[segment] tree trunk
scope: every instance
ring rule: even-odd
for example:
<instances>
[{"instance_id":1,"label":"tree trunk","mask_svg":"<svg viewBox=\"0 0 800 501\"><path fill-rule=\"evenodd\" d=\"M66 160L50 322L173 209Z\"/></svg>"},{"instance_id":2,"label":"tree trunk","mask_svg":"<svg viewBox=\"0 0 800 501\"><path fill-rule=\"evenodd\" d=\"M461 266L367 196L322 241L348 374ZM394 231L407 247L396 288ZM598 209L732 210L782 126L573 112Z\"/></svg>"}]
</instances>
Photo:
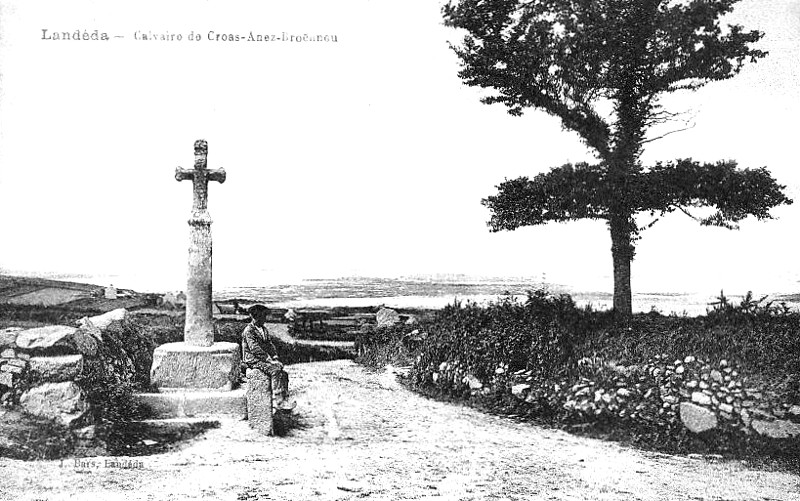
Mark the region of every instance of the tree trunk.
<instances>
[{"instance_id":1,"label":"tree trunk","mask_svg":"<svg viewBox=\"0 0 800 501\"><path fill-rule=\"evenodd\" d=\"M614 311L621 315L628 316L632 314L631 264L634 250L631 240L632 235L630 218L612 218L609 222L612 240L612 253L614 282L613 305Z\"/></svg>"}]
</instances>

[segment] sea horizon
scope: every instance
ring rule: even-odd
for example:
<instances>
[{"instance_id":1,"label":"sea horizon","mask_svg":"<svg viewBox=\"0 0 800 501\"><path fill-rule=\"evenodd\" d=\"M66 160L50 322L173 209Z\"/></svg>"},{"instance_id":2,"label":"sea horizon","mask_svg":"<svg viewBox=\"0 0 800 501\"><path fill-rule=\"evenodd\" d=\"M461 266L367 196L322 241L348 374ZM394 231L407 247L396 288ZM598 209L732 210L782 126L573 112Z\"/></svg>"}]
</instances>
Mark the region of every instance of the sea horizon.
<instances>
[{"instance_id":1,"label":"sea horizon","mask_svg":"<svg viewBox=\"0 0 800 501\"><path fill-rule=\"evenodd\" d=\"M272 284L219 287L213 291L213 301L230 301L236 299L243 303L262 303L273 307L290 308L375 307L437 309L459 302L463 304L470 302L483 305L508 298L524 303L529 291L543 289L552 295L569 294L579 307L589 306L596 310L610 309L613 303L613 293L609 291L582 290L563 284L557 284L530 277L490 277L440 273L387 278L373 277L308 278ZM642 292L633 291L632 298L634 312L656 311L663 314L696 316L708 313L723 291L711 292L684 291ZM82 274L24 273L19 274L2 271L4 275L23 276L104 286L115 284L119 288L138 292L163 294L180 290L152 287L129 280L119 280L121 276ZM765 302L779 299L781 292L753 292L754 299L766 298ZM735 294L724 293L731 303L738 304L748 291L735 291Z\"/></svg>"}]
</instances>

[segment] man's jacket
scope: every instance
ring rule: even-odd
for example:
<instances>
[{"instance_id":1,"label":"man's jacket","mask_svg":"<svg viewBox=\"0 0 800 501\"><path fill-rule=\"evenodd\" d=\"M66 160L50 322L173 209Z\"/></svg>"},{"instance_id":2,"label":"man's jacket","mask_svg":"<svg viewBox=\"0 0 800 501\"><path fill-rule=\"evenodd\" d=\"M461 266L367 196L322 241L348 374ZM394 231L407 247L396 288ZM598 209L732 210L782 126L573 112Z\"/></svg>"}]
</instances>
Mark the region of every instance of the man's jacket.
<instances>
[{"instance_id":1,"label":"man's jacket","mask_svg":"<svg viewBox=\"0 0 800 501\"><path fill-rule=\"evenodd\" d=\"M270 341L266 327L259 328L252 322L244 328L242 335L242 362L247 366L260 362L273 362L278 361L277 351L273 343Z\"/></svg>"}]
</instances>

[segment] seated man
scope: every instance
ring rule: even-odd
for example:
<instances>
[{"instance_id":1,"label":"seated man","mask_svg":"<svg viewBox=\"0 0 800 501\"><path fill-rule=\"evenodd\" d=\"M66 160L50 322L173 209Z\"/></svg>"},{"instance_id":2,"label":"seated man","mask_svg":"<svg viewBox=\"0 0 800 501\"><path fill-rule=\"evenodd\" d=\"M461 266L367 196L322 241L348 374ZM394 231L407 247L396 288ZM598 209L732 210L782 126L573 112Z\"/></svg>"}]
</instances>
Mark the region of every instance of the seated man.
<instances>
[{"instance_id":1,"label":"seated man","mask_svg":"<svg viewBox=\"0 0 800 501\"><path fill-rule=\"evenodd\" d=\"M248 369L258 369L271 377L273 393L275 397L274 407L284 410L293 408L295 406L288 402L288 375L283 369L284 365L279 361L275 346L270 340L265 326L268 310L264 305L254 305L247 310L251 318L251 322L244 329L242 335L242 363Z\"/></svg>"}]
</instances>

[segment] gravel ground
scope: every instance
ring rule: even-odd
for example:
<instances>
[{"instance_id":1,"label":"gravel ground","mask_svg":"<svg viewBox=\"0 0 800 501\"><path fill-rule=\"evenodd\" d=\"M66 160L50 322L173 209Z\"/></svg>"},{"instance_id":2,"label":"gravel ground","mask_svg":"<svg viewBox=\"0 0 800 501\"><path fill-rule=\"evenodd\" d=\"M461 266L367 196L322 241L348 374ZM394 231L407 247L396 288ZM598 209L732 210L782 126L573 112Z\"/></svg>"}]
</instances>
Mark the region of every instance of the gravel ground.
<instances>
[{"instance_id":1,"label":"gravel ground","mask_svg":"<svg viewBox=\"0 0 800 501\"><path fill-rule=\"evenodd\" d=\"M78 467L71 461L26 462L0 459L0 499L28 500L93 499L325 500L342 499L400 500L405 499L472 500L800 500L800 475L752 470L738 462L712 461L649 453L488 415L469 408L426 399L400 386L391 370L380 373L369 372L348 360L293 365L289 367L293 397L299 402L296 411L305 425L284 438L259 436L248 428L246 421L227 422L197 438L182 449L158 455L133 458L133 468L104 464L105 458L88 458L98 463Z\"/></svg>"}]
</instances>

